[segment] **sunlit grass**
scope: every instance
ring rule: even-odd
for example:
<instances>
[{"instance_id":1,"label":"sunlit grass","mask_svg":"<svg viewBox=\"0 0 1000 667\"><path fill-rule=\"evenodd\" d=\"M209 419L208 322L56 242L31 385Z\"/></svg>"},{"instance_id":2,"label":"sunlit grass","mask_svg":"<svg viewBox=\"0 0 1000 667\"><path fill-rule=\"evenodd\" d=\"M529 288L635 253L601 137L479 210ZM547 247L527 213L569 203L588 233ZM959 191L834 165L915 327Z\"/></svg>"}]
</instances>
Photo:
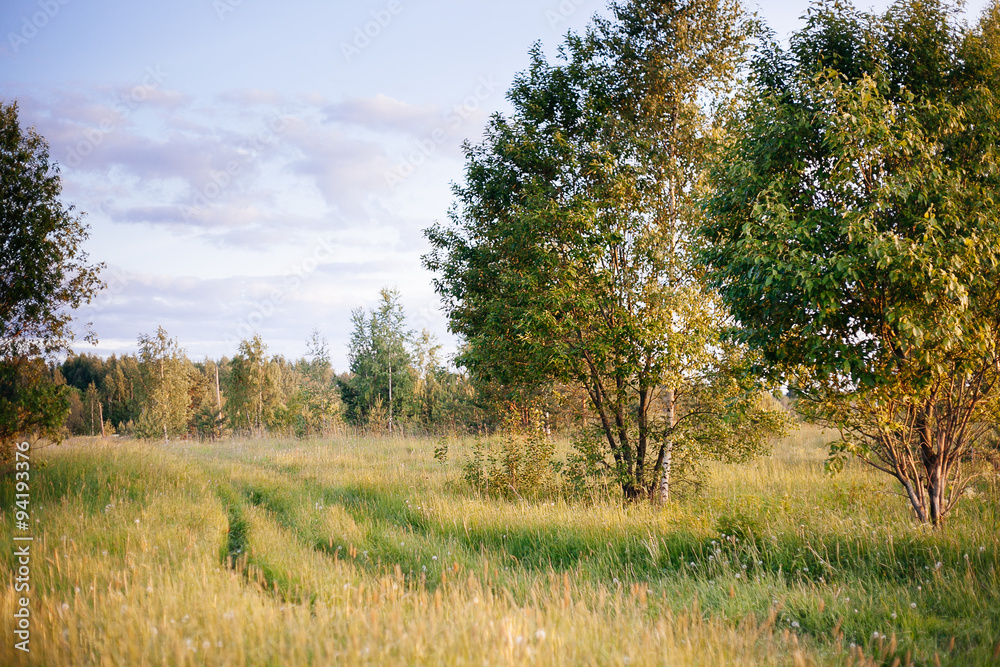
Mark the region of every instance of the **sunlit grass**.
<instances>
[{"instance_id":1,"label":"sunlit grass","mask_svg":"<svg viewBox=\"0 0 1000 667\"><path fill-rule=\"evenodd\" d=\"M447 465L434 460L434 440L345 437L331 441L232 440L219 443L79 440L37 453L31 488L35 535L31 571L32 651L27 656L13 650L13 549L0 556L6 585L0 598L1 664L509 664L892 664L991 664L1000 648L1000 578L998 574L998 481L983 479L941 532L917 527L889 481L853 463L836 478L823 474L825 434L806 428L777 446L774 456L745 466L713 465L703 493L663 508L596 499L570 502L550 494L516 501L483 497L462 484L456 443ZM4 540L11 545L11 485L4 481Z\"/></svg>"}]
</instances>

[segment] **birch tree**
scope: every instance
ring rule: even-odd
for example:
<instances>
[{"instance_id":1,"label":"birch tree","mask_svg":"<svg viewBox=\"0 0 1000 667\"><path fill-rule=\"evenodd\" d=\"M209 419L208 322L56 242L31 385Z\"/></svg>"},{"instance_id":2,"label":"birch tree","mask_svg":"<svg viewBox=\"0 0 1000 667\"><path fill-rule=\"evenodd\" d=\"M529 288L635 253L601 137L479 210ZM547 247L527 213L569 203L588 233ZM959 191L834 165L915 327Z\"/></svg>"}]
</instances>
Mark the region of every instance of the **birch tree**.
<instances>
[{"instance_id":1,"label":"birch tree","mask_svg":"<svg viewBox=\"0 0 1000 667\"><path fill-rule=\"evenodd\" d=\"M465 182L456 187L450 225L436 225L425 232L434 248L424 264L439 275L434 285L444 301L451 328L469 343L457 360L483 382L531 386L559 381L583 388L590 404L589 435L579 439L591 462L615 478L626 498L669 499L672 461L681 448L690 454L701 441L694 435L699 423L714 419L718 442L703 453L726 457L737 446L750 456L766 450L767 436L780 426L780 415L765 410L753 379L738 369L744 365L739 347L723 345L719 332L726 319L712 296L704 290L689 248L699 211L695 205L713 126L709 107L729 89L752 29L738 2L731 0L656 1L612 3L612 20L597 19L585 35L568 34L555 65L548 62L538 45L531 52L531 67L517 77L508 95L514 110L511 117L493 116L482 144L465 146ZM757 424L740 434L725 425Z\"/></svg>"}]
</instances>

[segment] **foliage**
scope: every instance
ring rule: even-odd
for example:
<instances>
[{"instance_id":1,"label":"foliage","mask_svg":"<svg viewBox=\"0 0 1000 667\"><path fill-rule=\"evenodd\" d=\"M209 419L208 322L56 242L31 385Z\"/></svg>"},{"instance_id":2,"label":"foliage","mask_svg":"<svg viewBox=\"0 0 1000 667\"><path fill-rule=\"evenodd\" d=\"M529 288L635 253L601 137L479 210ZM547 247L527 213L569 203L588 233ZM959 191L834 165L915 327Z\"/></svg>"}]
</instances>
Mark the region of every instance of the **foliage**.
<instances>
[{"instance_id":1,"label":"foliage","mask_svg":"<svg viewBox=\"0 0 1000 667\"><path fill-rule=\"evenodd\" d=\"M22 440L43 438L57 441L61 439L63 424L69 411L68 388L61 382L57 372L50 368L38 357L0 358L0 477L13 470L14 446Z\"/></svg>"},{"instance_id":2,"label":"foliage","mask_svg":"<svg viewBox=\"0 0 1000 667\"><path fill-rule=\"evenodd\" d=\"M81 216L60 202L61 182L56 165L50 163L47 142L32 129L22 129L19 122L17 104L0 102L0 250L0 358L43 355L65 350L73 339L70 311L88 302L104 286L97 275L103 265L90 265L82 246L89 234Z\"/></svg>"},{"instance_id":3,"label":"foliage","mask_svg":"<svg viewBox=\"0 0 1000 667\"><path fill-rule=\"evenodd\" d=\"M155 438L162 436L165 440L172 436L186 434L190 408L188 392L189 383L184 352L161 326L154 335L140 334L138 338L139 349L138 360L139 382L136 389L140 413L135 425L135 434L140 437Z\"/></svg>"},{"instance_id":4,"label":"foliage","mask_svg":"<svg viewBox=\"0 0 1000 667\"><path fill-rule=\"evenodd\" d=\"M294 365L295 376L288 404L288 411L290 426L293 432L300 437L309 434L330 434L335 427L341 424L340 401L336 387L326 339L314 330L308 343L308 359L302 359Z\"/></svg>"},{"instance_id":5,"label":"foliage","mask_svg":"<svg viewBox=\"0 0 1000 667\"><path fill-rule=\"evenodd\" d=\"M493 116L482 145L465 147L465 184L456 187L450 226L435 225L425 232L434 249L423 261L439 275L434 285L444 301L451 328L468 342L456 362L468 368L480 386L524 387L523 394L555 382L583 389L591 407L588 422L594 434L590 461L607 469L630 499L647 494L667 497L673 450L689 444L682 435L684 398L735 386L718 371L741 364L742 349L722 346L718 333L725 316L702 287L689 247L708 139L713 127L705 102L726 91L751 31L738 3L726 1L696 0L613 3L614 21L598 19L585 36L569 35L560 52L561 64L549 64L538 45L532 50L530 69L518 76L508 95L514 110L512 117ZM716 416L729 425L756 408L754 383L742 379L736 384L746 392L741 400L708 399L718 409L698 412L703 423ZM766 441L766 428L754 433L755 446ZM725 409L742 401L743 411Z\"/></svg>"},{"instance_id":6,"label":"foliage","mask_svg":"<svg viewBox=\"0 0 1000 667\"><path fill-rule=\"evenodd\" d=\"M793 36L789 50L768 44L753 59L753 74L729 124L729 141L715 160L702 257L724 302L741 325L737 338L757 350L778 379L792 383L801 396L800 407L810 418L844 428L844 439L833 448L835 465L842 454L853 453L900 482L919 520L938 524L958 500L972 473L962 465L986 430L1000 395L1000 221L997 204L1000 187L1000 5L993 3L976 29L967 31L951 22L949 6L934 0L906 0L875 17L826 1L810 10L806 27Z\"/></svg>"},{"instance_id":7,"label":"foliage","mask_svg":"<svg viewBox=\"0 0 1000 667\"><path fill-rule=\"evenodd\" d=\"M557 479L552 459L555 448L553 441L546 432L540 411L531 409L525 414L518 410L510 409L496 436L475 438L466 460L462 463L463 477L467 484L483 493L518 497L533 496L557 489ZM441 455L436 454L437 458L447 457L446 448Z\"/></svg>"},{"instance_id":8,"label":"foliage","mask_svg":"<svg viewBox=\"0 0 1000 667\"><path fill-rule=\"evenodd\" d=\"M102 265L90 265L82 246L88 235L82 216L60 203L61 183L56 165L50 163L47 142L31 128L25 129L20 126L17 104L0 102L0 475L7 472L12 454L11 445L25 438L59 439L63 423L69 411L69 392L42 358L65 349L73 338L71 310L87 302L103 287L98 275Z\"/></svg>"},{"instance_id":9,"label":"foliage","mask_svg":"<svg viewBox=\"0 0 1000 667\"><path fill-rule=\"evenodd\" d=\"M391 432L394 428L394 421L405 414L411 403L417 375L409 348L412 342L413 335L406 327L405 315L398 290L383 288L380 292L380 301L377 307L366 314L363 309L356 309L352 314L353 329L349 343L348 356L351 378L340 383L342 399L345 404L347 417L354 425L363 426L368 424L373 408L378 405L378 421L383 421Z\"/></svg>"},{"instance_id":10,"label":"foliage","mask_svg":"<svg viewBox=\"0 0 1000 667\"><path fill-rule=\"evenodd\" d=\"M251 339L241 341L236 355L229 364L229 372L226 379L227 393L227 410L229 422L234 430L262 434L267 426L273 424L278 413L283 408L279 383L279 366L267 359L267 346L256 333Z\"/></svg>"}]
</instances>

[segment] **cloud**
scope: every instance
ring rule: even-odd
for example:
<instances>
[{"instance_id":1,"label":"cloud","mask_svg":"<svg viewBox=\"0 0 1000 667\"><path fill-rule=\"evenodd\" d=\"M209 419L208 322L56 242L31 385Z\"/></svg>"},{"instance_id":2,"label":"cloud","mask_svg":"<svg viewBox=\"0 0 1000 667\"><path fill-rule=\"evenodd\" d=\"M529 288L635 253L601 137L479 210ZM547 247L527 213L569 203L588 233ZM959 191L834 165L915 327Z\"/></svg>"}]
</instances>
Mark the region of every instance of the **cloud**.
<instances>
[{"instance_id":1,"label":"cloud","mask_svg":"<svg viewBox=\"0 0 1000 667\"><path fill-rule=\"evenodd\" d=\"M146 90L129 108L120 102L131 89L103 89L82 93L72 90L29 96L24 105L41 132L50 142L52 155L62 164L64 181L81 209L91 212L91 225L100 222L97 215L116 225L158 227L217 248L265 249L299 243L317 230L359 228L369 233L375 225L386 231L382 239L412 246L421 224L398 215L408 200L390 186L386 176L415 161L450 161L460 139L459 115L449 122L437 107L412 105L383 95L350 99L334 104L321 97L288 99L274 91L243 89L217 95L207 107L183 94L159 88ZM419 179L407 185L416 193L421 191Z\"/></svg>"},{"instance_id":2,"label":"cloud","mask_svg":"<svg viewBox=\"0 0 1000 667\"><path fill-rule=\"evenodd\" d=\"M435 106L416 106L396 100L383 94L379 94L374 97L362 98L353 98L326 106L323 110L325 120L329 122L353 125L373 130L386 130L420 137L429 133L442 124L442 110Z\"/></svg>"},{"instance_id":3,"label":"cloud","mask_svg":"<svg viewBox=\"0 0 1000 667\"><path fill-rule=\"evenodd\" d=\"M252 89L239 89L241 90L227 91L216 96L217 100L225 105L246 106L282 106L285 102L284 97L275 91Z\"/></svg>"},{"instance_id":4,"label":"cloud","mask_svg":"<svg viewBox=\"0 0 1000 667\"><path fill-rule=\"evenodd\" d=\"M316 327L329 338L336 367L346 369L346 351L350 333L349 311L357 306L370 307L375 303L379 288L419 275L420 269L404 252L359 257L355 260L331 259L315 248L307 251L281 273L263 276L235 276L214 279L129 272L112 266L103 274L108 287L90 305L78 312L77 322L92 322L100 341L95 351L102 354L135 352L137 336L163 326L194 359L234 354L239 341L257 333L268 343L288 354L302 354L309 332ZM448 342L445 320L438 311L436 300L428 287L420 290L406 289L404 305L412 327L430 329ZM77 345L77 352L88 351L84 345Z\"/></svg>"}]
</instances>

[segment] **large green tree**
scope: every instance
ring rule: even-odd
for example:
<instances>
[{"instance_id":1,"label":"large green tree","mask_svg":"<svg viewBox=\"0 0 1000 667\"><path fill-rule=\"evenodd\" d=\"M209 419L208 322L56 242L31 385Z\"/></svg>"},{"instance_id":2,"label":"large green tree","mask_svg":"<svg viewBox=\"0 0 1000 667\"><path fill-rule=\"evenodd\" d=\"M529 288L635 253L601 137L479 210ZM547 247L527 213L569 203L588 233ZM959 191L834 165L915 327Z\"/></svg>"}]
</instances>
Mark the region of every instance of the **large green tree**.
<instances>
[{"instance_id":1,"label":"large green tree","mask_svg":"<svg viewBox=\"0 0 1000 667\"><path fill-rule=\"evenodd\" d=\"M90 265L82 246L88 235L82 216L60 202L61 184L57 166L50 162L47 143L34 129L21 127L17 105L0 101L0 471L9 462L12 443L29 435L57 438L69 408L67 388L59 384L40 357L66 349L74 336L71 325L73 309L88 302L102 286L98 276L101 265Z\"/></svg>"},{"instance_id":2,"label":"large green tree","mask_svg":"<svg viewBox=\"0 0 1000 667\"><path fill-rule=\"evenodd\" d=\"M817 2L809 12L806 27L792 37L788 50L771 43L754 58L750 79L729 127L729 141L715 163L703 257L724 302L740 323L740 338L760 353L780 377L796 385L806 415L844 430L833 454L853 453L899 481L919 520L939 524L959 498L972 473L965 465L996 411L1000 377L1000 10L994 1L973 30L956 25L952 6L933 0L901 0L882 15L863 14L839 2Z\"/></svg>"},{"instance_id":3,"label":"large green tree","mask_svg":"<svg viewBox=\"0 0 1000 667\"><path fill-rule=\"evenodd\" d=\"M0 102L0 358L45 354L65 350L73 339L72 310L89 301L103 285L98 275L102 265L91 265L82 247L89 234L82 216L60 202L61 184L57 166L50 161L46 141L31 128L25 129L20 126L17 104Z\"/></svg>"},{"instance_id":4,"label":"large green tree","mask_svg":"<svg viewBox=\"0 0 1000 667\"><path fill-rule=\"evenodd\" d=\"M514 111L510 117L493 116L482 145L466 146L466 172L449 225L436 225L426 232L435 250L424 258L426 266L439 274L436 283L454 330L469 343L458 359L482 383L530 387L565 381L583 389L591 404L593 438L585 442L592 461L612 472L627 497L668 497L673 454L697 448L702 425L713 423L715 440L705 453L741 458L761 452L780 417L763 409L745 373L739 347L722 345L718 335L723 315L703 288L691 261L690 235L699 214L693 199L701 187L704 159L713 126L709 106L729 89L752 30L738 2L731 0L657 0L613 3L611 20L597 19L585 36L567 35L557 64L550 64L536 46L529 69L517 77L508 95Z\"/></svg>"}]
</instances>

